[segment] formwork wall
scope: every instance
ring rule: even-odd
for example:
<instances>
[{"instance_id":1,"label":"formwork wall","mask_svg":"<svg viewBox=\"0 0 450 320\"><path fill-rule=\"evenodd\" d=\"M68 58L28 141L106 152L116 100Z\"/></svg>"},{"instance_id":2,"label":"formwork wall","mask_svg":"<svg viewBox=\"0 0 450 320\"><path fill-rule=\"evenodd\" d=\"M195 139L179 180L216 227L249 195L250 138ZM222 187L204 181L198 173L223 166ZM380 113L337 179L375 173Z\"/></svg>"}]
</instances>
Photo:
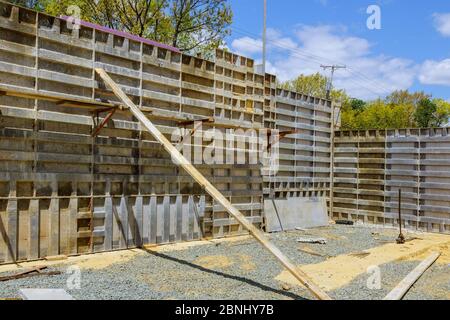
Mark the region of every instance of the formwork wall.
<instances>
[{"instance_id":1,"label":"formwork wall","mask_svg":"<svg viewBox=\"0 0 450 320\"><path fill-rule=\"evenodd\" d=\"M331 101L281 89L271 88L271 99L266 103L265 112L265 124L267 128L277 129L281 133L290 133L281 139L279 145L279 168L277 174L264 177L265 185L265 192L268 197L280 198L297 197L324 197L329 198L331 182L331 151L333 106Z\"/></svg>"},{"instance_id":2,"label":"formwork wall","mask_svg":"<svg viewBox=\"0 0 450 320\"><path fill-rule=\"evenodd\" d=\"M116 103L117 99L95 73L94 68L104 68L126 93L170 140L176 128L193 126L187 122L212 118L214 122L205 122L199 131L214 130L242 137L238 130L293 127L306 130L291 144L291 136L281 141L289 162L273 180L263 181L260 164L201 164L196 167L256 226L264 228L263 201L265 195L276 192L278 197L286 196L285 191L314 190L327 172L314 169L313 174L302 168L293 180L286 172L305 161L305 168L322 168L313 159L320 156L320 163L329 164L329 124L326 118L331 113L328 102L300 95L289 99L290 107L279 103L283 92L276 89L276 76L257 74L251 59L218 50L214 62L182 54L178 50L90 26L71 30L64 20L0 2L0 263L37 259L48 256L90 253L211 237L220 237L245 233L240 225L193 181L189 175L175 166L170 157L129 113L118 111L97 136L91 136L107 113L93 114L90 101ZM234 154L241 148L233 138L223 149ZM198 146L194 140L188 147L194 155ZM200 145L202 153L208 145L203 140ZM288 123L283 123L286 111L290 117ZM308 149L303 155L301 140ZM324 126L324 130L314 130L315 125Z\"/></svg>"},{"instance_id":3,"label":"formwork wall","mask_svg":"<svg viewBox=\"0 0 450 320\"><path fill-rule=\"evenodd\" d=\"M370 131L344 131L336 132L334 146L333 217L384 225L398 225L398 190L402 189L402 217L405 222L406 227L425 231L446 233L450 233L450 128L421 129Z\"/></svg>"}]
</instances>

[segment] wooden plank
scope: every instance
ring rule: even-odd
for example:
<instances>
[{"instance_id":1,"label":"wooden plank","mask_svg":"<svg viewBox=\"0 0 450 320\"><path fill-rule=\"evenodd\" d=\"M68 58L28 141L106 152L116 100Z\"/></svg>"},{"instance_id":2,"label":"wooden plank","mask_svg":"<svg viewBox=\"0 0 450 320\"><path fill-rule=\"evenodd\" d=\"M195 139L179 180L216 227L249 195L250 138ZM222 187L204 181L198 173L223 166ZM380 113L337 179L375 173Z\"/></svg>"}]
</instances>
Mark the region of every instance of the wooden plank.
<instances>
[{"instance_id":1,"label":"wooden plank","mask_svg":"<svg viewBox=\"0 0 450 320\"><path fill-rule=\"evenodd\" d=\"M134 212L135 228L135 239L134 239L136 247L140 248L143 244L143 197L141 196L136 197L135 207L133 211Z\"/></svg>"},{"instance_id":2,"label":"wooden plank","mask_svg":"<svg viewBox=\"0 0 450 320\"><path fill-rule=\"evenodd\" d=\"M143 201L143 208L142 229L143 246L150 244L150 227L151 207L151 198L144 198Z\"/></svg>"},{"instance_id":3,"label":"wooden plank","mask_svg":"<svg viewBox=\"0 0 450 320\"><path fill-rule=\"evenodd\" d=\"M120 212L120 204L121 200L119 199L115 199L111 198L113 205L113 232L112 236L113 250L116 250L121 248L120 244L121 238L123 232L121 224L119 212Z\"/></svg>"},{"instance_id":4,"label":"wooden plank","mask_svg":"<svg viewBox=\"0 0 450 320\"><path fill-rule=\"evenodd\" d=\"M122 196L120 200L120 209L119 213L120 221L119 227L120 231L120 249L125 249L127 248L128 240L128 204L126 196Z\"/></svg>"},{"instance_id":5,"label":"wooden plank","mask_svg":"<svg viewBox=\"0 0 450 320\"><path fill-rule=\"evenodd\" d=\"M164 233L164 198L162 198L163 201L161 202L161 196L160 196L156 198L157 200L156 221L156 243L159 244L165 242L163 241Z\"/></svg>"},{"instance_id":6,"label":"wooden plank","mask_svg":"<svg viewBox=\"0 0 450 320\"><path fill-rule=\"evenodd\" d=\"M188 240L189 224L189 197L183 197L182 210L182 235L181 237L182 241L186 241ZM186 201L183 200L186 198Z\"/></svg>"},{"instance_id":7,"label":"wooden plank","mask_svg":"<svg viewBox=\"0 0 450 320\"><path fill-rule=\"evenodd\" d=\"M183 204L183 199L182 195L178 195L176 199L176 241L181 241L182 239L182 224Z\"/></svg>"},{"instance_id":8,"label":"wooden plank","mask_svg":"<svg viewBox=\"0 0 450 320\"><path fill-rule=\"evenodd\" d=\"M304 273L297 268L264 234L245 218L243 214L233 206L195 167L185 158L140 110L127 96L123 91L110 77L103 69L96 69L96 71L104 81L105 83L109 85L117 97L128 107L132 113L152 135L156 140L162 144L165 149L189 175L190 175L219 203L226 209L228 213L232 216L260 242L270 253L274 255L285 268L287 268L292 275L318 298L324 300L332 300L329 296Z\"/></svg>"},{"instance_id":9,"label":"wooden plank","mask_svg":"<svg viewBox=\"0 0 450 320\"><path fill-rule=\"evenodd\" d=\"M192 194L188 199L188 209L189 207L188 216L188 240L190 241L194 239L194 230L195 218L194 207L195 203L194 202Z\"/></svg>"},{"instance_id":10,"label":"wooden plank","mask_svg":"<svg viewBox=\"0 0 450 320\"><path fill-rule=\"evenodd\" d=\"M425 272L429 267L434 264L436 260L440 257L441 253L440 252L436 252L432 254L425 260L420 264L406 277L382 300L402 300L403 298L411 288Z\"/></svg>"},{"instance_id":11,"label":"wooden plank","mask_svg":"<svg viewBox=\"0 0 450 320\"><path fill-rule=\"evenodd\" d=\"M47 256L54 256L59 255L59 251L60 223L59 199L54 197L58 197L58 189L57 182L53 180L52 185L52 199L50 199L50 203L49 212L50 216L49 223L49 244L48 249Z\"/></svg>"},{"instance_id":12,"label":"wooden plank","mask_svg":"<svg viewBox=\"0 0 450 320\"><path fill-rule=\"evenodd\" d=\"M133 198L126 196L128 197L125 197L127 203L127 207L128 215L127 220L128 228L127 226L128 233L128 237L127 244L128 248L131 248L136 246L137 245L136 241L136 219L135 212L137 208L136 206L136 202L137 200Z\"/></svg>"},{"instance_id":13,"label":"wooden plank","mask_svg":"<svg viewBox=\"0 0 450 320\"><path fill-rule=\"evenodd\" d=\"M105 222L104 220L105 228L105 236L104 240L105 248L106 251L111 251L113 247L113 201L110 195L109 190L110 190L107 186L107 194L105 200Z\"/></svg>"},{"instance_id":14,"label":"wooden plank","mask_svg":"<svg viewBox=\"0 0 450 320\"><path fill-rule=\"evenodd\" d=\"M158 224L157 217L157 198L156 196L152 196L150 200L150 232L149 241L152 245L157 243L157 222Z\"/></svg>"},{"instance_id":15,"label":"wooden plank","mask_svg":"<svg viewBox=\"0 0 450 320\"><path fill-rule=\"evenodd\" d=\"M176 242L177 228L177 206L176 197L172 196L170 198L169 196L170 206L170 225L169 242L172 243Z\"/></svg>"},{"instance_id":16,"label":"wooden plank","mask_svg":"<svg viewBox=\"0 0 450 320\"><path fill-rule=\"evenodd\" d=\"M17 195L16 190L16 181L10 181L10 189L9 194L10 200L8 200L6 211L7 213L7 224L6 241L8 248L6 262L17 262L18 234L18 201L14 199Z\"/></svg>"},{"instance_id":17,"label":"wooden plank","mask_svg":"<svg viewBox=\"0 0 450 320\"><path fill-rule=\"evenodd\" d=\"M170 224L171 220L170 211L170 196L164 196L163 207L163 234L162 239L163 243L169 243L170 241Z\"/></svg>"},{"instance_id":18,"label":"wooden plank","mask_svg":"<svg viewBox=\"0 0 450 320\"><path fill-rule=\"evenodd\" d=\"M30 216L29 235L29 250L28 248L29 254L28 259L35 260L39 258L39 200L30 200L29 212Z\"/></svg>"}]
</instances>

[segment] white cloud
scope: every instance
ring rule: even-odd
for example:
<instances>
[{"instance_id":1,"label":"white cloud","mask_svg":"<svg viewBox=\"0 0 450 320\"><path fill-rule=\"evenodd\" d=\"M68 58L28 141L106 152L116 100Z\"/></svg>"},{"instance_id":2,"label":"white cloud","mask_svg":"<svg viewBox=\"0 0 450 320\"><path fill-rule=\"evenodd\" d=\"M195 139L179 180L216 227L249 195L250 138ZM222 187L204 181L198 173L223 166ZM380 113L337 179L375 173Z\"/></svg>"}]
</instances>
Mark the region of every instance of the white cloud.
<instances>
[{"instance_id":1,"label":"white cloud","mask_svg":"<svg viewBox=\"0 0 450 320\"><path fill-rule=\"evenodd\" d=\"M439 85L450 86L450 59L446 59L441 61L435 61L429 60L425 61L422 66L420 74L419 79L423 84L434 85Z\"/></svg>"},{"instance_id":2,"label":"white cloud","mask_svg":"<svg viewBox=\"0 0 450 320\"><path fill-rule=\"evenodd\" d=\"M435 13L433 16L435 26L438 32L440 32L443 36L450 37L450 13L445 13L441 14Z\"/></svg>"},{"instance_id":3,"label":"white cloud","mask_svg":"<svg viewBox=\"0 0 450 320\"><path fill-rule=\"evenodd\" d=\"M406 89L412 86L417 75L418 67L410 60L382 55L376 55L371 52L373 45L366 39L349 35L345 27L325 25L313 26L304 25L296 27L291 38L275 30L268 31L268 40L269 60L267 68L268 72L276 74L279 79L283 81L295 78L300 74L310 74L318 72L329 75L329 71L325 72L321 69L320 64L344 64L348 66L347 70L336 71L334 84L336 88L344 88L351 95L358 98L371 99L386 95L396 89ZM234 43L230 46L234 50L239 50ZM260 57L260 50L252 52ZM251 39L256 42L260 42L260 39ZM235 40L237 44L241 43Z\"/></svg>"},{"instance_id":4,"label":"white cloud","mask_svg":"<svg viewBox=\"0 0 450 320\"><path fill-rule=\"evenodd\" d=\"M231 46L236 54L243 55L250 55L261 52L262 50L263 45L262 40L255 39L248 37L244 37L233 40Z\"/></svg>"}]
</instances>

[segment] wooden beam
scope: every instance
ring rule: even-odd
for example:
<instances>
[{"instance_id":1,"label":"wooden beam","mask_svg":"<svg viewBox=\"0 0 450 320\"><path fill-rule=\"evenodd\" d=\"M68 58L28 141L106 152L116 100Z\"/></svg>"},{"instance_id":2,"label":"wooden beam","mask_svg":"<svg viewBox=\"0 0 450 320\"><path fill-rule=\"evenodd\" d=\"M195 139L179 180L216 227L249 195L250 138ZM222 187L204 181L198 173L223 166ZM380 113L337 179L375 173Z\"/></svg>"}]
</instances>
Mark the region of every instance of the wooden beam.
<instances>
[{"instance_id":1,"label":"wooden beam","mask_svg":"<svg viewBox=\"0 0 450 320\"><path fill-rule=\"evenodd\" d=\"M233 217L257 240L272 254L276 257L281 264L302 284L314 294L318 299L325 300L332 300L329 296L304 273L300 270L272 243L269 240L263 232L258 229L238 210L196 169L156 127L127 96L123 91L102 68L96 68L95 70L107 85L111 88L114 93L130 110L133 114L142 124L165 149L182 168L198 183L221 205L226 209L229 214Z\"/></svg>"},{"instance_id":2,"label":"wooden beam","mask_svg":"<svg viewBox=\"0 0 450 320\"><path fill-rule=\"evenodd\" d=\"M6 95L6 92L4 91L0 91L0 96L2 96Z\"/></svg>"},{"instance_id":3,"label":"wooden beam","mask_svg":"<svg viewBox=\"0 0 450 320\"><path fill-rule=\"evenodd\" d=\"M402 300L409 290L432 264L434 264L436 260L440 257L441 253L437 252L431 255L419 265L406 277L382 300Z\"/></svg>"},{"instance_id":4,"label":"wooden beam","mask_svg":"<svg viewBox=\"0 0 450 320\"><path fill-rule=\"evenodd\" d=\"M211 117L207 117L209 118L205 118L196 120L192 120L179 122L179 125L184 127L195 124L196 122L207 123L213 123L214 121L215 120Z\"/></svg>"}]
</instances>

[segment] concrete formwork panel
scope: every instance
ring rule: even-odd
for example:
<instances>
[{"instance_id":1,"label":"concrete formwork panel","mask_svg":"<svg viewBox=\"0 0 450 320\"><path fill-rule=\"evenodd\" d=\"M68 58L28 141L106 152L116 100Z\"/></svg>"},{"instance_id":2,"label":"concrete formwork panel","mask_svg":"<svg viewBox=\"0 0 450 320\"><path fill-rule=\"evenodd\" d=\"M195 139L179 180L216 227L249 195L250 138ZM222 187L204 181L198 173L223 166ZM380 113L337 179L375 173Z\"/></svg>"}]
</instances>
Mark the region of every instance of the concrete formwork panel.
<instances>
[{"instance_id":1,"label":"concrete formwork panel","mask_svg":"<svg viewBox=\"0 0 450 320\"><path fill-rule=\"evenodd\" d=\"M92 113L92 102L118 103L117 99L96 75L94 68L104 68L130 97L170 140L176 128L193 128L187 122L212 118L214 122L205 122L199 132L210 130L224 134L231 130L234 137L244 138L246 130L297 128L303 132L297 137L290 137L281 142L285 162L279 174L264 180L260 164L198 164L198 168L223 194L257 226L263 227L263 195L273 194L277 197L295 195L316 196L315 191L325 192L328 183L331 109L328 101L292 93L287 100L283 97L284 91L277 90L275 76L257 74L253 60L217 49L215 62L183 54L166 46L88 25L72 30L65 20L0 2L0 233L0 263L42 258L49 255L86 253L128 248L148 244L192 240L202 237L219 237L244 233L243 228L218 205L185 173L177 168L167 154L130 114L117 111L96 136L92 136L98 125L105 120L107 112ZM209 146L209 141L192 142L185 149L194 155L203 154ZM243 148L234 142L217 149L235 154Z\"/></svg>"},{"instance_id":2,"label":"concrete formwork panel","mask_svg":"<svg viewBox=\"0 0 450 320\"><path fill-rule=\"evenodd\" d=\"M334 149L333 214L334 218L357 220L370 223L393 225L398 225L398 192L402 189L402 212L405 225L410 228L434 232L450 233L450 200L448 193L450 181L447 173L450 169L450 164L448 160L450 143L450 131L447 127L439 129L415 129L372 131L342 131L336 133Z\"/></svg>"}]
</instances>

